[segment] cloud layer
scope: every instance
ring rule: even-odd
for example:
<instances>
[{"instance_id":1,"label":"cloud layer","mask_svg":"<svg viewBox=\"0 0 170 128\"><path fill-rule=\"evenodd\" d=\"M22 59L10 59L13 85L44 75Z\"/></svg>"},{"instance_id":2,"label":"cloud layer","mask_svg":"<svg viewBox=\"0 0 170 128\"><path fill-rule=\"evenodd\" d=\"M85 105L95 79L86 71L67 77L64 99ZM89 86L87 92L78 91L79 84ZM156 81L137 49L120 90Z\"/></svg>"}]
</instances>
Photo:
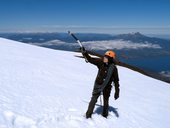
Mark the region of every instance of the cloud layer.
<instances>
[{"instance_id":1,"label":"cloud layer","mask_svg":"<svg viewBox=\"0 0 170 128\"><path fill-rule=\"evenodd\" d=\"M58 40L53 40L45 42L41 43L43 42L39 43L28 43L31 44L41 46L56 46L67 45L68 43ZM41 40L42 40L42 39L41 38Z\"/></svg>"},{"instance_id":2,"label":"cloud layer","mask_svg":"<svg viewBox=\"0 0 170 128\"><path fill-rule=\"evenodd\" d=\"M107 41L92 41L84 42L84 45L90 49L100 50L113 49L119 49L117 50L126 49L142 49L146 48L159 49L161 48L161 46L157 44L147 43L149 42L139 43L134 43L130 41L118 40L111 40Z\"/></svg>"},{"instance_id":3,"label":"cloud layer","mask_svg":"<svg viewBox=\"0 0 170 128\"><path fill-rule=\"evenodd\" d=\"M143 42L139 43L134 43L130 41L118 40L108 40L104 41L91 41L83 42L83 44L87 49L92 50L100 50L115 49L119 50L124 49L143 49L147 48L156 49L161 49L161 46L157 44L154 44L146 42L142 43ZM48 41L43 43L29 43L32 44L40 46L58 46L62 47L60 46L67 47L78 47L78 44L76 43L69 43L58 40L50 40L52 41Z\"/></svg>"}]
</instances>

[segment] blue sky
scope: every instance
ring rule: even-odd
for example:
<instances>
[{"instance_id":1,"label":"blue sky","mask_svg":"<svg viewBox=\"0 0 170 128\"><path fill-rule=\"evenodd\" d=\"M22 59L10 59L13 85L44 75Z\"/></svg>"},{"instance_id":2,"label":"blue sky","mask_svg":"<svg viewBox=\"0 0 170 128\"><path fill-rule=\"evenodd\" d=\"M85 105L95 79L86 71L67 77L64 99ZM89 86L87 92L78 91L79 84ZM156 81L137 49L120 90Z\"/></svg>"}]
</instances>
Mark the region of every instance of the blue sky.
<instances>
[{"instance_id":1,"label":"blue sky","mask_svg":"<svg viewBox=\"0 0 170 128\"><path fill-rule=\"evenodd\" d=\"M34 31L32 32L41 31L61 31L63 32L69 29L79 32L101 32L112 33L117 32L140 31L146 33L170 33L170 1L166 0L0 0L0 32L7 31Z\"/></svg>"}]
</instances>

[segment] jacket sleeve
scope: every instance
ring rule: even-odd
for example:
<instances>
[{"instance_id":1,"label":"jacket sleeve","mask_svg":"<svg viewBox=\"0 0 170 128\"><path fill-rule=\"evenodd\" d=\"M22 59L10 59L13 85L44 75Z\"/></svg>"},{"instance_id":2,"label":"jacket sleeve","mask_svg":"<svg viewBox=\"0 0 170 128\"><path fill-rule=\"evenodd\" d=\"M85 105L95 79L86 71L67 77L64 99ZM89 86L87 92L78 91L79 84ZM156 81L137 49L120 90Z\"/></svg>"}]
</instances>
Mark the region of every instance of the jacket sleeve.
<instances>
[{"instance_id":1,"label":"jacket sleeve","mask_svg":"<svg viewBox=\"0 0 170 128\"><path fill-rule=\"evenodd\" d=\"M99 66L101 61L100 59L94 58L93 58L90 56L89 55L86 50L83 54L82 52L83 55L88 61L89 62L97 66Z\"/></svg>"},{"instance_id":2,"label":"jacket sleeve","mask_svg":"<svg viewBox=\"0 0 170 128\"><path fill-rule=\"evenodd\" d=\"M119 79L117 67L116 66L114 73L113 74L114 76L113 77L115 89L115 93L118 93L119 94L120 89L119 88L120 84L119 86Z\"/></svg>"}]
</instances>

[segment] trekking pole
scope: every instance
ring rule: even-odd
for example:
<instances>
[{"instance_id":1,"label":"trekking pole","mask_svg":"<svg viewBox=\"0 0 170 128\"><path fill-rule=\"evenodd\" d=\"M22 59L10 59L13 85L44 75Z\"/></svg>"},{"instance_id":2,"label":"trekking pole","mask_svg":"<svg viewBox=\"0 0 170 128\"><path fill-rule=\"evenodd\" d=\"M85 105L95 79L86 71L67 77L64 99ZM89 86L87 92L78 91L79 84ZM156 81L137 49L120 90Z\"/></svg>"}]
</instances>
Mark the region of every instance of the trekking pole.
<instances>
[{"instance_id":1,"label":"trekking pole","mask_svg":"<svg viewBox=\"0 0 170 128\"><path fill-rule=\"evenodd\" d=\"M81 53L82 52L84 51L82 50L84 47L80 41L74 34L69 31L68 30L68 34L72 36L76 41L79 45L81 49ZM87 58L85 57L84 57L86 62L88 62Z\"/></svg>"}]
</instances>

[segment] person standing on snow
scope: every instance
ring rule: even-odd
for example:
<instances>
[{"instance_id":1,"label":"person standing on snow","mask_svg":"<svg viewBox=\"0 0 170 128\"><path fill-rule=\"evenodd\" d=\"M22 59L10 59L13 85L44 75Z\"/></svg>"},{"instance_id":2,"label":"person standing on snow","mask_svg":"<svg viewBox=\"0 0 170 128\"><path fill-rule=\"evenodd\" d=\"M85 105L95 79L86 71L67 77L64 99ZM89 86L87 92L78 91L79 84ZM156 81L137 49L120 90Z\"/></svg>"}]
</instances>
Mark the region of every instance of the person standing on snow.
<instances>
[{"instance_id":1,"label":"person standing on snow","mask_svg":"<svg viewBox=\"0 0 170 128\"><path fill-rule=\"evenodd\" d=\"M87 60L89 62L92 64L93 64L99 68L98 73L95 81L93 90L91 100L89 104L88 109L86 113L86 118L91 118L95 105L99 96L103 93L103 96L104 104L102 116L107 118L108 114L109 104L109 99L112 86L112 82L114 82L115 90L115 92L114 97L116 101L119 97L119 80L117 67L115 65L115 60L116 56L115 52L114 52L110 50L106 52L103 58L104 59L94 58L90 57L84 47L81 49L83 55Z\"/></svg>"}]
</instances>

